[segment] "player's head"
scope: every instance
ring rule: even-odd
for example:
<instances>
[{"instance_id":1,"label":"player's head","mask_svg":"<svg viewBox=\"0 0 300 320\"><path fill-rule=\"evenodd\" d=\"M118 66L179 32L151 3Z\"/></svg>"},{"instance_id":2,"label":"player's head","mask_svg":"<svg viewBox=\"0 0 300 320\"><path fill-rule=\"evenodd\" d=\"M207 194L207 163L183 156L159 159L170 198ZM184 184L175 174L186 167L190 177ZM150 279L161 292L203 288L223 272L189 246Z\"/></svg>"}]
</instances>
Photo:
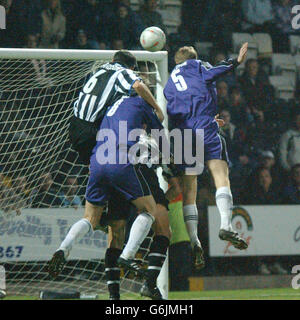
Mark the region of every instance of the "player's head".
<instances>
[{"instance_id":1,"label":"player's head","mask_svg":"<svg viewBox=\"0 0 300 320\"><path fill-rule=\"evenodd\" d=\"M117 51L113 57L113 62L117 62L128 68L133 70L136 66L136 60L135 56L128 51L126 50L119 50L118 53Z\"/></svg>"},{"instance_id":2,"label":"player's head","mask_svg":"<svg viewBox=\"0 0 300 320\"><path fill-rule=\"evenodd\" d=\"M196 50L191 46L186 46L179 48L177 52L175 54L175 62L176 64L180 64L186 61L186 60L193 59L197 59L198 57Z\"/></svg>"}]
</instances>

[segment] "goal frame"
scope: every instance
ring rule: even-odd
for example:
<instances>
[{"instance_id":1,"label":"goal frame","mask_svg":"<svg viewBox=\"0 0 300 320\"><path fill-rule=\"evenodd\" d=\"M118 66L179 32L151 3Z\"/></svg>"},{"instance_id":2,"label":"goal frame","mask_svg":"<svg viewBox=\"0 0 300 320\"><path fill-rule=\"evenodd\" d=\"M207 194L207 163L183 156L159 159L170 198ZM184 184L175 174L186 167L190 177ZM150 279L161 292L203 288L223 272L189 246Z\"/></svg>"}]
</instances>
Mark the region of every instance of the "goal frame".
<instances>
[{"instance_id":1,"label":"goal frame","mask_svg":"<svg viewBox=\"0 0 300 320\"><path fill-rule=\"evenodd\" d=\"M12 60L23 59L57 60L102 60L111 61L117 50L90 50L68 49L40 49L0 48L0 58ZM168 128L167 114L166 109L166 101L163 92L164 86L166 85L168 78L168 51L151 52L139 50L128 50L136 57L137 61L150 61L156 63L158 73L156 77L156 99L163 112L165 119L163 123L164 127ZM168 256L158 278L158 285L164 298L168 299ZM166 191L167 185L160 173L159 176L160 186Z\"/></svg>"}]
</instances>

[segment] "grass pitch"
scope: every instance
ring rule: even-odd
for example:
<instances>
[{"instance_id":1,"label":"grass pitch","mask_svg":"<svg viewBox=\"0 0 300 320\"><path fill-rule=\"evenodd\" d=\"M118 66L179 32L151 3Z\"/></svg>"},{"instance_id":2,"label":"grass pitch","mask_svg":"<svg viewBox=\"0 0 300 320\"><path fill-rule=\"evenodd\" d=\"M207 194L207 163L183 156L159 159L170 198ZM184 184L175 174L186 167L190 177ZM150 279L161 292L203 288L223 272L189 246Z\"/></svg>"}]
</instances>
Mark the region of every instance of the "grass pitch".
<instances>
[{"instance_id":1,"label":"grass pitch","mask_svg":"<svg viewBox=\"0 0 300 320\"><path fill-rule=\"evenodd\" d=\"M296 290L291 288L279 288L277 289L261 289L237 290L215 291L199 291L177 292L169 292L169 300L300 300L300 289ZM8 296L3 300L37 300L40 298L31 296ZM139 295L133 294L125 294L120 297L124 300L143 300ZM108 300L108 295L104 294L100 294L98 297L99 300Z\"/></svg>"}]
</instances>

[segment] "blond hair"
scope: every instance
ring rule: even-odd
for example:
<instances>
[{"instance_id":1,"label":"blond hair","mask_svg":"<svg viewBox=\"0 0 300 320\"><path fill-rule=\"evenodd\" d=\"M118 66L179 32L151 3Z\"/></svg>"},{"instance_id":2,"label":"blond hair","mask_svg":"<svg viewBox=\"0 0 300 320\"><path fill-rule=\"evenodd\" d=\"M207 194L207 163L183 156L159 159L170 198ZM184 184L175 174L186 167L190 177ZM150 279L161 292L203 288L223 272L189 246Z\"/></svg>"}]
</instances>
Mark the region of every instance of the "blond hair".
<instances>
[{"instance_id":1,"label":"blond hair","mask_svg":"<svg viewBox=\"0 0 300 320\"><path fill-rule=\"evenodd\" d=\"M196 50L191 46L185 46L180 48L179 48L177 52L175 54L175 63L178 64L182 63L187 60L192 59L197 59L198 57Z\"/></svg>"}]
</instances>

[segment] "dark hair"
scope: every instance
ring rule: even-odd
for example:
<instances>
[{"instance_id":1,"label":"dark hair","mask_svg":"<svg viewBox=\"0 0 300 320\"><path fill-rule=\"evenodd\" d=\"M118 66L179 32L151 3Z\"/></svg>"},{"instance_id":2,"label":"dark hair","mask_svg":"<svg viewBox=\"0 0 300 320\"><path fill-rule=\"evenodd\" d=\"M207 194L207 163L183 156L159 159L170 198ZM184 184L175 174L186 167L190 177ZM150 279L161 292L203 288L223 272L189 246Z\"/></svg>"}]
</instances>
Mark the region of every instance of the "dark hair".
<instances>
[{"instance_id":1,"label":"dark hair","mask_svg":"<svg viewBox=\"0 0 300 320\"><path fill-rule=\"evenodd\" d=\"M128 68L135 68L136 66L136 60L135 56L128 51L126 50L119 50L118 53L117 51L113 57L113 62L117 62L123 65Z\"/></svg>"},{"instance_id":2,"label":"dark hair","mask_svg":"<svg viewBox=\"0 0 300 320\"><path fill-rule=\"evenodd\" d=\"M257 59L251 58L250 58L246 60L245 65L245 71L246 73L248 69L250 64L254 62L258 63Z\"/></svg>"}]
</instances>

